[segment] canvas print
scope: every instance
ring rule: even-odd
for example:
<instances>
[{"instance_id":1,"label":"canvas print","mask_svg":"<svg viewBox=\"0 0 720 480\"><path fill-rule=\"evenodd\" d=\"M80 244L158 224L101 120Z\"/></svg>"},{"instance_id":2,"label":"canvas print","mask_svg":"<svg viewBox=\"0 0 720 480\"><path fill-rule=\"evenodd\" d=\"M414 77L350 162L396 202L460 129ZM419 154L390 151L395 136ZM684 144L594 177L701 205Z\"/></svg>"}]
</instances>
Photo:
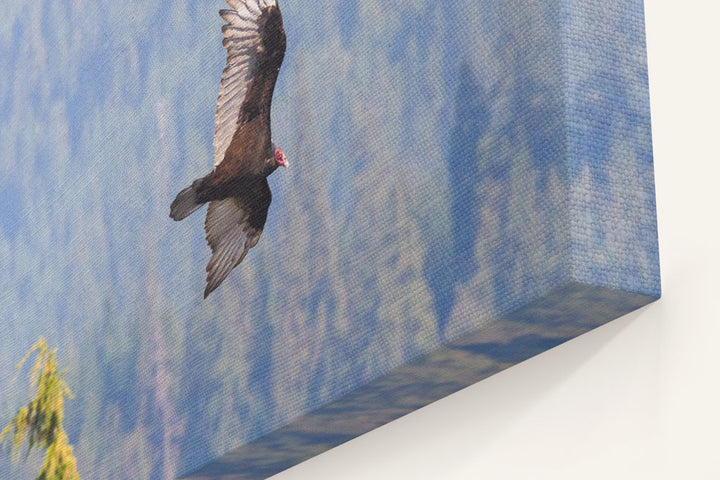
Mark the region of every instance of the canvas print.
<instances>
[{"instance_id":1,"label":"canvas print","mask_svg":"<svg viewBox=\"0 0 720 480\"><path fill-rule=\"evenodd\" d=\"M408 1L178 0L115 2L9 0L0 25L0 200L0 479L263 479L659 298L660 281L642 0L508 0Z\"/></svg>"}]
</instances>

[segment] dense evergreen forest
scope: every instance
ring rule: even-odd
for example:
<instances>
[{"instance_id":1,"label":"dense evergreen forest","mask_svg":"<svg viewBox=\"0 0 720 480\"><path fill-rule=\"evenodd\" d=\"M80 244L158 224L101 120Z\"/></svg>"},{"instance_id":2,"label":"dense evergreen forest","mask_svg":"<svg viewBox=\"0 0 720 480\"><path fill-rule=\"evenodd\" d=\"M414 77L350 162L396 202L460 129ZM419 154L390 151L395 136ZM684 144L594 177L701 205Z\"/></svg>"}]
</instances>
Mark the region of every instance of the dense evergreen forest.
<instances>
[{"instance_id":1,"label":"dense evergreen forest","mask_svg":"<svg viewBox=\"0 0 720 480\"><path fill-rule=\"evenodd\" d=\"M169 206L177 191L211 169L215 105L224 61L218 12L224 2L164 1L12 0L5 6L0 25L0 221L2 323L0 327L0 389L0 424L4 424L27 396L12 380L13 367L41 335L54 345L75 398L66 402L65 424L83 479L171 479L326 402L510 308L548 291L566 272L566 260L555 255L570 240L561 219L564 174L555 162L564 152L558 6L551 2L457 0L282 2L289 47L273 102L273 137L290 158L291 167L269 177L274 197L263 237L243 263L209 299L202 299L209 249L205 243L202 212L179 224L168 219ZM21 466L12 471L0 459L0 478L23 478Z\"/></svg>"}]
</instances>

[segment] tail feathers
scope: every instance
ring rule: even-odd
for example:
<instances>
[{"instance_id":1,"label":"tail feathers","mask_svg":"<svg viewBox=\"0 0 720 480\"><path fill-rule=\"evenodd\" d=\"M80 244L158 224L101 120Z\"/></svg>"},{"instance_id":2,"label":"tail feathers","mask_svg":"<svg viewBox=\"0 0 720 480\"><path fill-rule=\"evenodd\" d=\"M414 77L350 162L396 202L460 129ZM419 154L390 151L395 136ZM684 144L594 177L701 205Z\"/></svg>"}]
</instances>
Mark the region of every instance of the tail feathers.
<instances>
[{"instance_id":1,"label":"tail feathers","mask_svg":"<svg viewBox=\"0 0 720 480\"><path fill-rule=\"evenodd\" d=\"M195 188L195 183L192 185L179 192L179 193L171 205L170 217L176 221L182 220L201 207L204 204L197 201L197 192Z\"/></svg>"}]
</instances>

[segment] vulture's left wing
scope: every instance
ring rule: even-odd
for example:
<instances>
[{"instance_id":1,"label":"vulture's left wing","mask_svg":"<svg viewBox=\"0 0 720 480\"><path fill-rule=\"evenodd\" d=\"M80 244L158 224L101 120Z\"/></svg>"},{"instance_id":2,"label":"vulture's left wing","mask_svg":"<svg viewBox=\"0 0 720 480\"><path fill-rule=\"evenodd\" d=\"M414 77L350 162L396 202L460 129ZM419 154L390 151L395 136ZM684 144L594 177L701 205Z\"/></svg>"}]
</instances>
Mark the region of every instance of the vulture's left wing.
<instances>
[{"instance_id":1,"label":"vulture's left wing","mask_svg":"<svg viewBox=\"0 0 720 480\"><path fill-rule=\"evenodd\" d=\"M263 229L271 200L271 191L265 178L249 187L243 195L210 202L205 223L206 239L213 252L212 256L207 266L207 283L204 295L206 297L221 284L230 272L234 268L244 259L249 249L257 244Z\"/></svg>"}]
</instances>

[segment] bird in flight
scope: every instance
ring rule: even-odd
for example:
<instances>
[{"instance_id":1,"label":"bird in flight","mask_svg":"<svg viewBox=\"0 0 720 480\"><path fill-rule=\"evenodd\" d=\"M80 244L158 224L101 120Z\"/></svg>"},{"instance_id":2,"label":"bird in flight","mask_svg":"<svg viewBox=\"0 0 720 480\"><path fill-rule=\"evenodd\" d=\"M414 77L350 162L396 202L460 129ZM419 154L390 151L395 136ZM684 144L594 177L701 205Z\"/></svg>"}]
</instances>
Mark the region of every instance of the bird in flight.
<instances>
[{"instance_id":1,"label":"bird in flight","mask_svg":"<svg viewBox=\"0 0 720 480\"><path fill-rule=\"evenodd\" d=\"M207 267L207 281L204 297L209 295L245 257L249 249L256 245L263 230L272 198L267 177L279 167L288 167L288 161L283 151L273 143L271 133L270 114L273 91L286 50L286 37L277 0L225 0L232 9L221 10L220 15L227 23L222 27L223 45L227 51L227 61L222 77L215 119L214 153L214 167L211 173L197 180L178 194L171 206L170 217L178 222L209 202L205 223L206 239L213 252Z\"/></svg>"}]
</instances>

